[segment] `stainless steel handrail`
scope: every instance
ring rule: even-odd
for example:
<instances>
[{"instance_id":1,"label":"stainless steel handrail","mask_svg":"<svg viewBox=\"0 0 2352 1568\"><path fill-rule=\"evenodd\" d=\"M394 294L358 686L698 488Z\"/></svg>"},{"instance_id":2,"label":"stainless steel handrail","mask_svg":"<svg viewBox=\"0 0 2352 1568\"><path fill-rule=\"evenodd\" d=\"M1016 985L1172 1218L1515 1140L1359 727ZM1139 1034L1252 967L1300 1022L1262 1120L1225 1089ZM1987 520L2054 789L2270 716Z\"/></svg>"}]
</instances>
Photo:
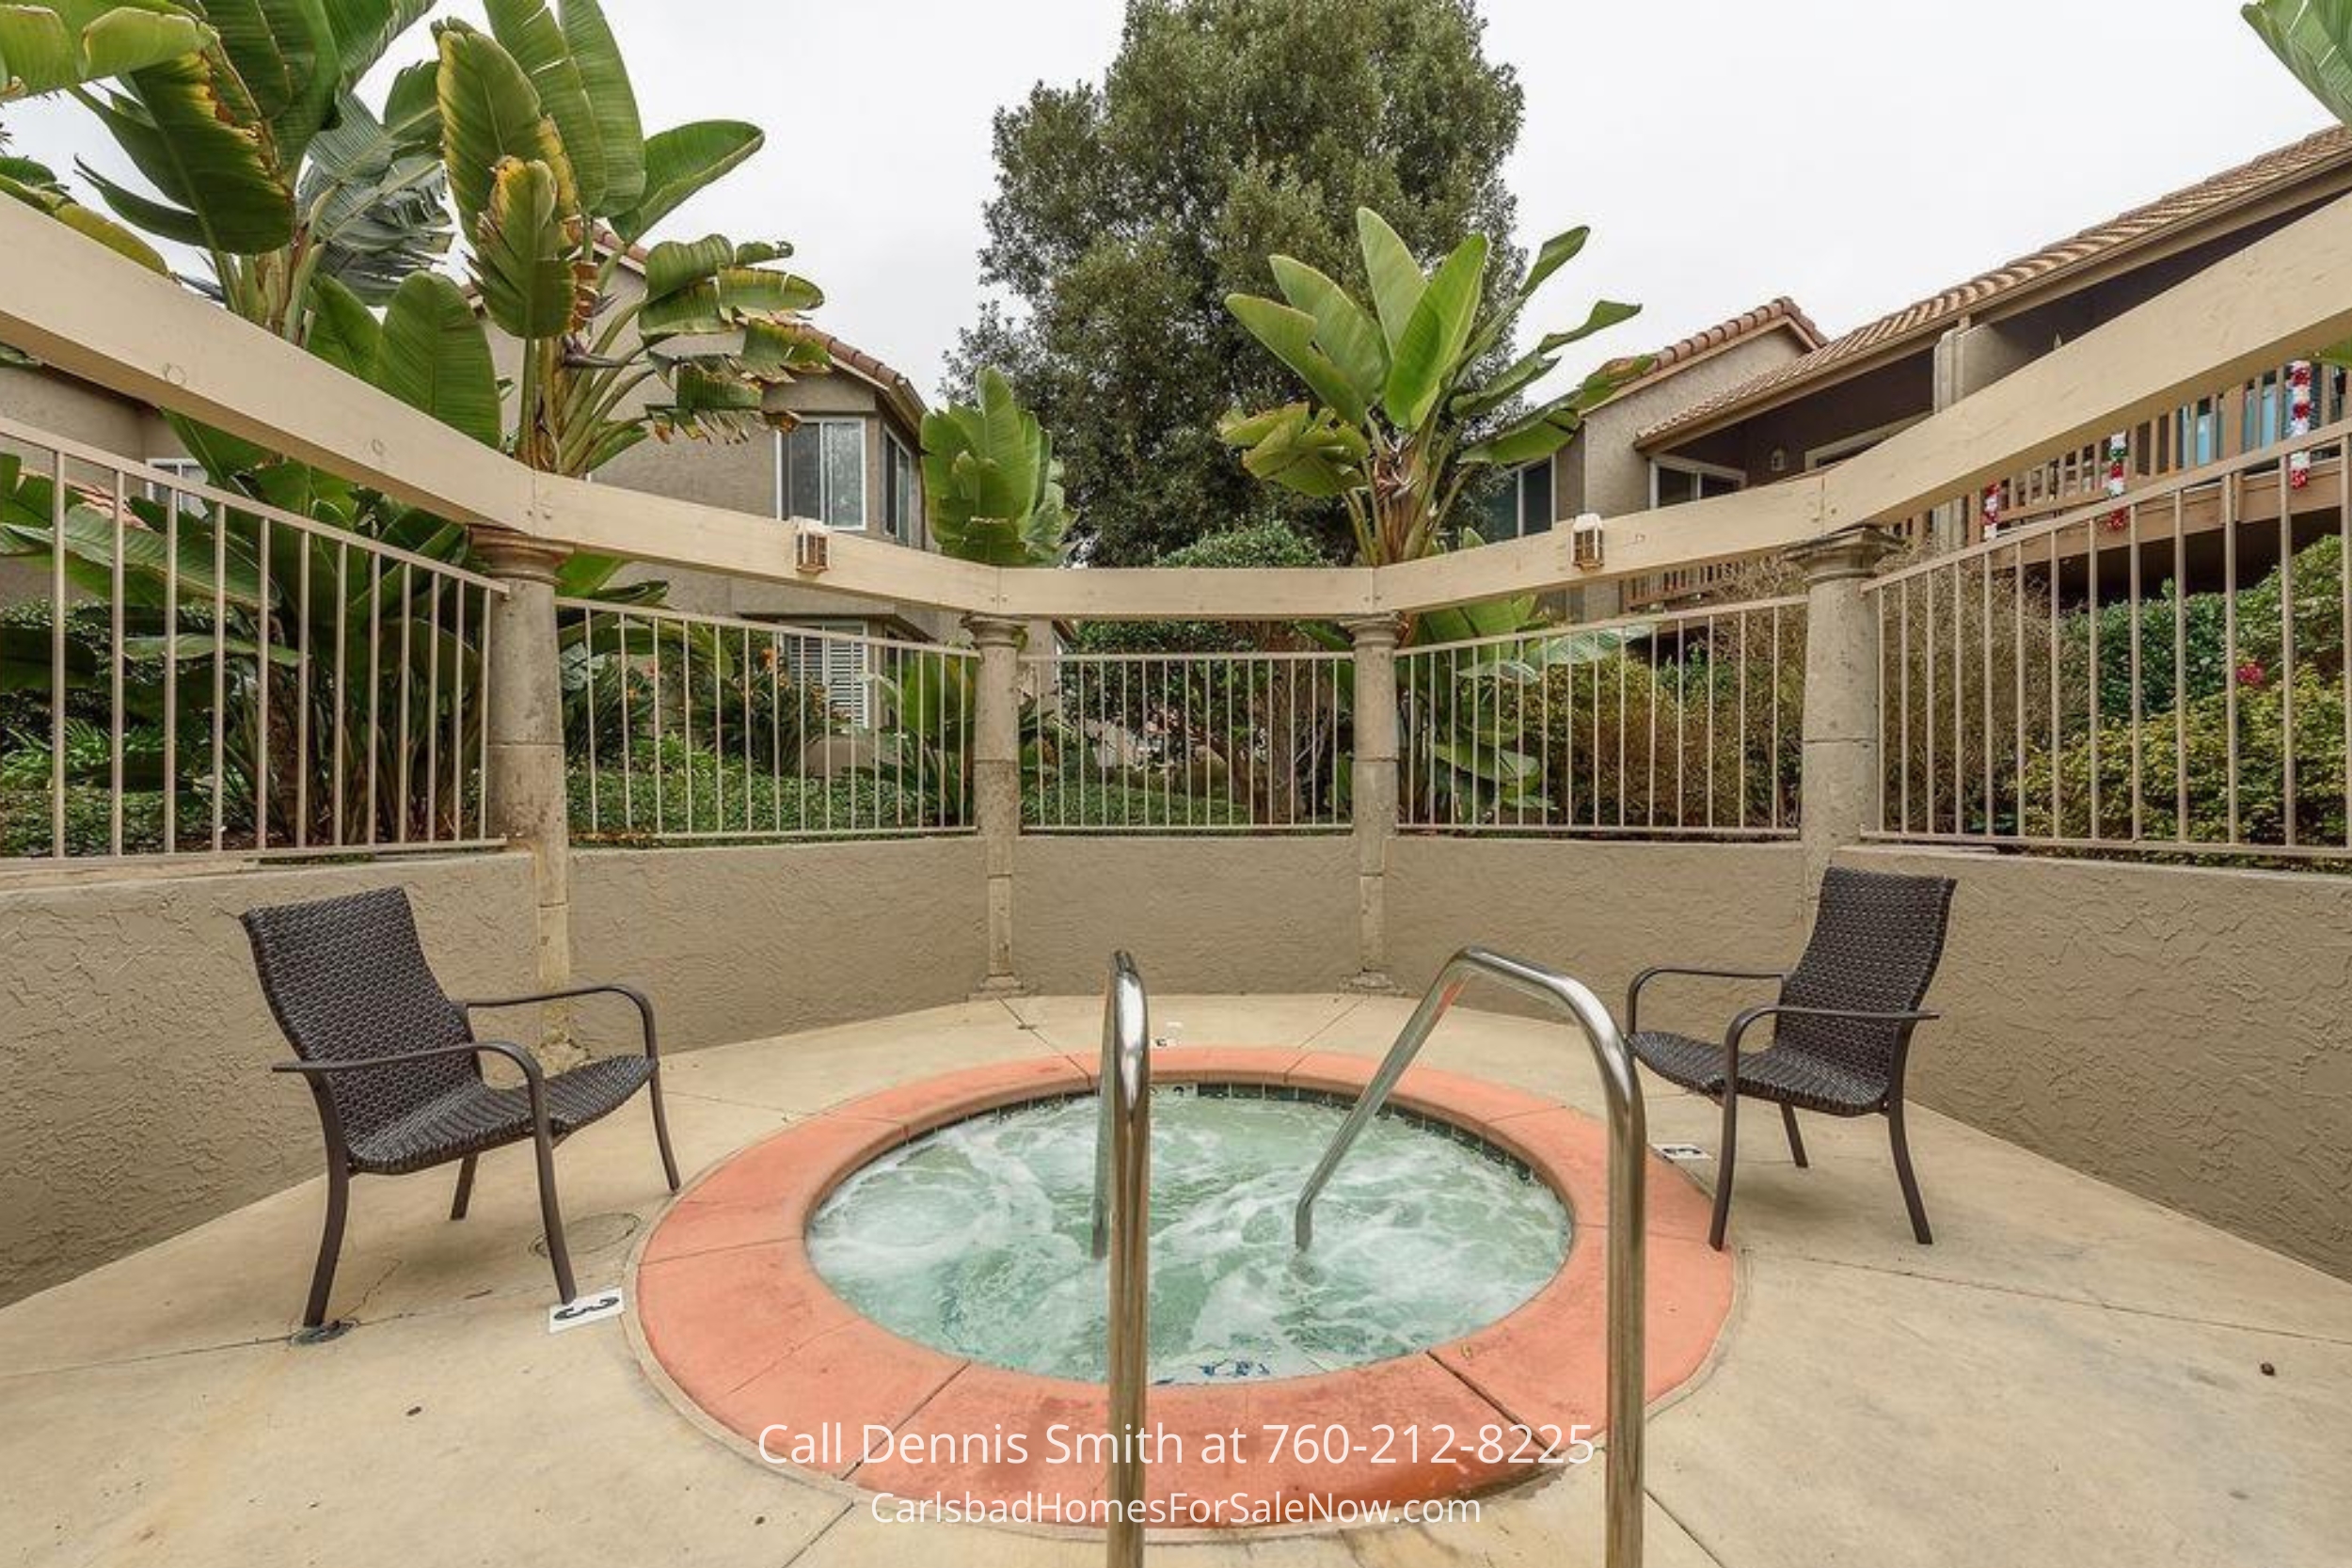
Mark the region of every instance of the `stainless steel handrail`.
<instances>
[{"instance_id":1,"label":"stainless steel handrail","mask_svg":"<svg viewBox=\"0 0 2352 1568\"><path fill-rule=\"evenodd\" d=\"M1132 957L1121 951L1113 958L1104 1010L1101 1085L1103 1140L1098 1144L1096 1228L1098 1254L1108 1208L1108 1399L1112 1450L1106 1492L1113 1511L1107 1526L1106 1560L1111 1568L1139 1568L1144 1551L1142 1437L1145 1430L1148 1378L1151 1050L1147 995Z\"/></svg>"},{"instance_id":2,"label":"stainless steel handrail","mask_svg":"<svg viewBox=\"0 0 2352 1568\"><path fill-rule=\"evenodd\" d=\"M1301 1250L1312 1243L1312 1205L1334 1171L1474 974L1483 975L1561 1008L1580 1024L1590 1045L1606 1093L1610 1138L1607 1259L1608 1432L1605 1451L1607 1568L1639 1568L1642 1557L1645 1372L1645 1122L1642 1093L1629 1052L1611 1012L1582 983L1545 967L1470 946L1450 959L1404 1028L1307 1183L1295 1210L1295 1240Z\"/></svg>"}]
</instances>

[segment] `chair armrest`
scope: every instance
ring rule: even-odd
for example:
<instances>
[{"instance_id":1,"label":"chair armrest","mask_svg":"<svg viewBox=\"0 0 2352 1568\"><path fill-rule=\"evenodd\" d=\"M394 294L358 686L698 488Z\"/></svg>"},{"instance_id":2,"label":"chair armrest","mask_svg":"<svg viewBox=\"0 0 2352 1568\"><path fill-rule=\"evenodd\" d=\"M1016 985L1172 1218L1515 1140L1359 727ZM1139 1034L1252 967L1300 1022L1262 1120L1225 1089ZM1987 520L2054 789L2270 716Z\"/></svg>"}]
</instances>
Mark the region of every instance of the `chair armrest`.
<instances>
[{"instance_id":1,"label":"chair armrest","mask_svg":"<svg viewBox=\"0 0 2352 1568\"><path fill-rule=\"evenodd\" d=\"M1736 1017L1725 1033L1725 1093L1736 1093L1740 1039L1750 1026L1767 1017L1783 1016L1820 1018L1903 1024L1907 1027L1940 1018L1940 1013L1920 1010L1889 1012L1775 1004L1749 1008Z\"/></svg>"},{"instance_id":2,"label":"chair armrest","mask_svg":"<svg viewBox=\"0 0 2352 1568\"><path fill-rule=\"evenodd\" d=\"M652 1005L648 997L638 989L616 983L600 983L572 987L539 994L496 999L462 1000L456 1004L468 1012L521 1006L599 994L612 994L624 997L633 1005L639 1014L644 1053L648 1058L658 1059L658 1039Z\"/></svg>"},{"instance_id":3,"label":"chair armrest","mask_svg":"<svg viewBox=\"0 0 2352 1568\"><path fill-rule=\"evenodd\" d=\"M1638 1008L1641 992L1654 979L1668 975L1752 980L1771 979L1786 982L1788 971L1734 970L1730 969L1676 966L1654 966L1638 973L1629 988L1625 1031L1629 1036L1638 1031Z\"/></svg>"},{"instance_id":4,"label":"chair armrest","mask_svg":"<svg viewBox=\"0 0 2352 1568\"><path fill-rule=\"evenodd\" d=\"M530 1053L515 1044L498 1041L474 1041L372 1057L340 1060L297 1060L272 1064L271 1071L302 1074L317 1091L321 1080L340 1072L371 1070L461 1055L496 1055L508 1061L520 1070L534 1125L543 1135L549 1132L543 1069Z\"/></svg>"}]
</instances>

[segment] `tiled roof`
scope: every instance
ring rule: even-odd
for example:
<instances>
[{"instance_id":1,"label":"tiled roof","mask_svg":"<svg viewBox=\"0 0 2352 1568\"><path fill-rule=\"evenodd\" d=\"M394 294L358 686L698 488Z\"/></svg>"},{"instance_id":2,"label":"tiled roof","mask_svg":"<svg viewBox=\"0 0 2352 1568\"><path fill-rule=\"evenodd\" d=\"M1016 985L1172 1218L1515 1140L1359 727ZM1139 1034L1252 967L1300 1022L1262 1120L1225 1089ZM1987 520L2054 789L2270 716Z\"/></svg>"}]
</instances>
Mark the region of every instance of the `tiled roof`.
<instances>
[{"instance_id":1,"label":"tiled roof","mask_svg":"<svg viewBox=\"0 0 2352 1568\"><path fill-rule=\"evenodd\" d=\"M806 335L826 347L836 369L846 369L877 388L894 402L899 413L911 427L919 428L926 410L925 402L910 379L872 355L859 349L830 333L812 326L805 329Z\"/></svg>"},{"instance_id":2,"label":"tiled roof","mask_svg":"<svg viewBox=\"0 0 2352 1568\"><path fill-rule=\"evenodd\" d=\"M1784 326L1792 331L1808 351L1820 349L1827 340L1810 317L1788 296L1782 296L1685 338L1649 356L1653 362L1638 382L1629 383L1625 390L1663 378L1702 356L1774 327ZM1632 363L1631 357L1612 361L1613 367Z\"/></svg>"},{"instance_id":3,"label":"tiled roof","mask_svg":"<svg viewBox=\"0 0 2352 1568\"><path fill-rule=\"evenodd\" d=\"M1812 352L1692 405L1642 431L1635 439L1642 445L1716 422L1727 414L1772 404L1788 392L1884 349L1939 334L1955 319L2097 261L2186 230L2198 222L2334 166L2352 164L2352 129L2333 127L2112 218L2076 235L1886 315Z\"/></svg>"}]
</instances>

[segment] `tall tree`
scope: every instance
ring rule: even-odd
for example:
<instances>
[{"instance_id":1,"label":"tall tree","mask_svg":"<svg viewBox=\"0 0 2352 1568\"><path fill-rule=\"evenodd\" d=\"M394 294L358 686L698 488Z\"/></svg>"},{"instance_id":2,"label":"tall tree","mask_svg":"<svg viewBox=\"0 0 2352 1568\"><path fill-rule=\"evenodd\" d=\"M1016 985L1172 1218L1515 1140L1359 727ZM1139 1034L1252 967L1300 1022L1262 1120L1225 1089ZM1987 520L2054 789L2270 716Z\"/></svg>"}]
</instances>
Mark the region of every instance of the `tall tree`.
<instances>
[{"instance_id":1,"label":"tall tree","mask_svg":"<svg viewBox=\"0 0 2352 1568\"><path fill-rule=\"evenodd\" d=\"M1508 241L1514 206L1500 171L1519 130L1523 96L1512 69L1486 60L1473 0L1130 0L1121 48L1102 84L1038 87L994 122L999 187L988 209L982 277L1007 295L964 334L950 373L967 385L983 366L999 367L1056 436L1092 561L1134 564L1273 511L1331 545L1347 538L1346 519L1333 501L1274 494L1252 482L1216 435L1220 417L1286 396L1288 378L1224 307L1228 293L1269 292L1268 255L1294 256L1359 289L1367 287L1354 233L1357 207L1376 207L1419 254L1445 253L1473 231ZM1518 269L1502 263L1489 274L1497 289Z\"/></svg>"}]
</instances>

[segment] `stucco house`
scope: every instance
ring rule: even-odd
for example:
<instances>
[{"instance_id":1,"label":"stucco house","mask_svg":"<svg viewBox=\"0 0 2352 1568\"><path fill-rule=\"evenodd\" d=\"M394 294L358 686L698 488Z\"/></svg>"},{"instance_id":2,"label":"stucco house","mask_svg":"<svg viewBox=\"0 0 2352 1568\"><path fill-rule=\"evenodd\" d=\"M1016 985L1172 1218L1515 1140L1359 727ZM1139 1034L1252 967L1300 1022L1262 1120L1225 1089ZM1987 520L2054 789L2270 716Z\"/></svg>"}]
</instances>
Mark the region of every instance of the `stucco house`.
<instances>
[{"instance_id":1,"label":"stucco house","mask_svg":"<svg viewBox=\"0 0 2352 1568\"><path fill-rule=\"evenodd\" d=\"M1597 418L1569 458L1586 473L1618 474L1611 488L1572 493L1562 483L1551 515L1639 510L1638 475L1651 479L1650 504L1670 505L1789 478L1843 461L2010 373L2352 190L2352 130L2333 127L2145 204L1920 300L1836 338L1766 364L1741 363L1741 376L1677 374L1658 383L1637 420ZM2290 394L2284 365L2243 386L2217 387L2209 396L2123 433L2126 488L2265 446L2285 435ZM1902 526L1926 543L1947 548L1982 537L1985 526L2010 527L2103 496L2111 471L2106 441L2005 480L1985 496L1960 498ZM1700 566L1627 583L1627 609L1671 601L1707 588L1709 569ZM2344 371L2325 365L2314 370L2314 422L2341 418L2347 401ZM2333 488L2315 484L2295 506L2331 504Z\"/></svg>"},{"instance_id":2,"label":"stucco house","mask_svg":"<svg viewBox=\"0 0 2352 1568\"><path fill-rule=\"evenodd\" d=\"M1617 516L1725 493L1744 485L1744 476L1717 465L1678 459L1653 460L1636 445L1640 432L1663 418L1797 361L1822 347L1826 339L1794 300L1782 296L1682 339L1649 355L1649 368L1588 415L1580 436L1548 459L1518 467L1492 501L1480 531L1488 540L1526 536L1588 513ZM1580 620L1607 616L1618 608L1618 592L1613 584L1567 591L1565 609Z\"/></svg>"},{"instance_id":3,"label":"stucco house","mask_svg":"<svg viewBox=\"0 0 2352 1568\"><path fill-rule=\"evenodd\" d=\"M841 338L812 327L809 334L828 349L834 369L771 390L768 406L800 420L790 433L764 432L744 442L646 439L596 471L595 482L758 515L805 518L919 551L935 547L926 525L920 467L920 428L927 405L908 377ZM923 641L944 641L954 631L954 618L915 607L698 573L664 570L654 573L671 584L667 603L678 609ZM643 292L643 252L624 254L611 293L617 308ZM493 329L493 355L502 375L513 378L519 363L515 341Z\"/></svg>"}]
</instances>

